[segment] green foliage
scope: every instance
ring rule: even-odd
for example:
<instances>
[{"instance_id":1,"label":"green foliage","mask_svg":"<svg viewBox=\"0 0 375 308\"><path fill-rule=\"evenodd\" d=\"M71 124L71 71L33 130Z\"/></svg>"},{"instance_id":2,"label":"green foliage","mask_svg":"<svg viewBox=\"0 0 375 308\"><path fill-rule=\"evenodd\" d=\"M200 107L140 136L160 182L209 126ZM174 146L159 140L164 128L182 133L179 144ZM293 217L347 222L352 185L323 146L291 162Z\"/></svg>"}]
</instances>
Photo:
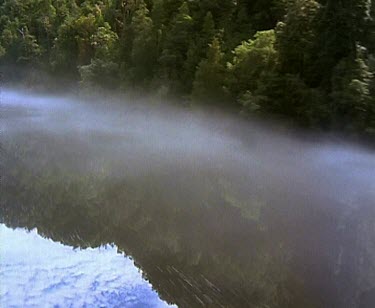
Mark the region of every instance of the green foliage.
<instances>
[{"instance_id":1,"label":"green foliage","mask_svg":"<svg viewBox=\"0 0 375 308\"><path fill-rule=\"evenodd\" d=\"M42 54L42 47L38 45L35 36L31 35L26 26L22 28L13 30L5 29L2 33L1 41L4 46L3 49L3 57L8 61L13 63L22 64L37 62Z\"/></svg>"},{"instance_id":2,"label":"green foliage","mask_svg":"<svg viewBox=\"0 0 375 308\"><path fill-rule=\"evenodd\" d=\"M101 59L107 59L107 60L116 58L116 46L118 42L118 38L117 34L112 31L109 24L105 22L103 26L99 26L96 31L90 38L90 44L94 47L95 53L94 57Z\"/></svg>"},{"instance_id":3,"label":"green foliage","mask_svg":"<svg viewBox=\"0 0 375 308\"><path fill-rule=\"evenodd\" d=\"M375 35L375 0L237 0L190 0L101 0L34 0L14 1L7 0L0 3L0 65L33 66L72 78L80 79L82 85L88 85L146 89L174 96L219 102L219 97L236 102L248 112L277 113L307 125L365 130L375 126L374 101L374 78L362 76L358 71L366 72L372 77L374 73ZM358 54L359 44L366 50Z\"/></svg>"},{"instance_id":4,"label":"green foliage","mask_svg":"<svg viewBox=\"0 0 375 308\"><path fill-rule=\"evenodd\" d=\"M365 37L366 37L363 43L368 48L371 53L375 53L375 1L373 0L372 1L371 3L370 16L368 20L366 28Z\"/></svg>"},{"instance_id":5,"label":"green foliage","mask_svg":"<svg viewBox=\"0 0 375 308\"><path fill-rule=\"evenodd\" d=\"M356 44L363 41L365 37L365 30L368 26L370 7L370 0L345 0L341 1L327 0L320 13L317 30L317 37L314 48L316 56L315 61L313 64L314 67L310 73L314 85L318 85L324 87L329 93L331 90L331 81L334 70L341 60L348 57L355 57L356 53Z\"/></svg>"},{"instance_id":6,"label":"green foliage","mask_svg":"<svg viewBox=\"0 0 375 308\"><path fill-rule=\"evenodd\" d=\"M118 40L117 34L112 31L109 24L100 18L101 14L97 12L97 16L90 13L86 16L80 16L76 18L67 18L59 29L55 43L54 50L52 56L52 63L56 70L71 71L76 71L81 66L90 64L92 59L98 58L99 59L112 60L115 56L116 44Z\"/></svg>"},{"instance_id":7,"label":"green foliage","mask_svg":"<svg viewBox=\"0 0 375 308\"><path fill-rule=\"evenodd\" d=\"M228 64L228 68L231 74L230 89L236 96L240 96L249 91L253 91L257 89L259 82L261 82L262 76L275 69L277 62L277 53L275 49L275 33L272 29L268 31L263 31L256 33L253 40L245 41L235 49L233 53L234 55L232 62Z\"/></svg>"},{"instance_id":8,"label":"green foliage","mask_svg":"<svg viewBox=\"0 0 375 308\"><path fill-rule=\"evenodd\" d=\"M258 112L261 108L262 104L267 100L267 97L258 94L254 94L250 91L249 90L239 96L238 102L244 107L245 112L248 112L253 113Z\"/></svg>"},{"instance_id":9,"label":"green foliage","mask_svg":"<svg viewBox=\"0 0 375 308\"><path fill-rule=\"evenodd\" d=\"M331 96L332 96L333 112L336 116L335 120L341 125L351 128L364 129L369 126L372 119L368 117L371 116L373 112L373 97L371 97L370 89L373 76L362 54L363 51L361 46L357 46L357 57L353 59L351 58L346 58L342 59L335 69L332 82L332 86L333 90Z\"/></svg>"},{"instance_id":10,"label":"green foliage","mask_svg":"<svg viewBox=\"0 0 375 308\"><path fill-rule=\"evenodd\" d=\"M86 88L90 88L100 86L111 89L116 88L119 84L119 69L117 64L113 62L99 59L93 59L89 65L80 66L79 70L81 81L81 85Z\"/></svg>"},{"instance_id":11,"label":"green foliage","mask_svg":"<svg viewBox=\"0 0 375 308\"><path fill-rule=\"evenodd\" d=\"M194 99L201 101L212 101L221 102L227 98L227 94L224 87L225 77L225 67L223 63L223 53L222 53L219 39L215 37L212 42L209 46L207 53L207 59L202 60L199 65L196 72L193 86L193 90L192 95Z\"/></svg>"},{"instance_id":12,"label":"green foliage","mask_svg":"<svg viewBox=\"0 0 375 308\"><path fill-rule=\"evenodd\" d=\"M132 30L136 35L132 43L131 60L128 79L132 82L134 86L145 85L152 79L157 59L157 42L154 35L153 21L149 16L149 11L146 6L146 5L142 0L132 20L131 26Z\"/></svg>"},{"instance_id":13,"label":"green foliage","mask_svg":"<svg viewBox=\"0 0 375 308\"><path fill-rule=\"evenodd\" d=\"M186 92L185 83L183 79L183 67L186 60L191 40L191 36L193 32L193 20L190 14L189 8L186 2L183 2L165 34L165 38L163 44L163 50L159 58L160 68L160 73L163 79L165 79L170 85L170 90L173 94L180 92Z\"/></svg>"},{"instance_id":14,"label":"green foliage","mask_svg":"<svg viewBox=\"0 0 375 308\"><path fill-rule=\"evenodd\" d=\"M287 73L305 75L307 72L311 64L312 52L312 48L316 40L317 17L321 7L317 1L313 0L296 0L291 3L284 21L279 23L276 28L277 45L277 49L279 56L280 71Z\"/></svg>"},{"instance_id":15,"label":"green foliage","mask_svg":"<svg viewBox=\"0 0 375 308\"><path fill-rule=\"evenodd\" d=\"M324 92L318 89L312 89L307 86L299 76L290 74L282 75L278 73L272 73L264 76L262 83L255 93L262 98L261 105L262 111L271 113L288 115L287 116L302 126L316 126L326 128L330 123L327 101Z\"/></svg>"},{"instance_id":16,"label":"green foliage","mask_svg":"<svg viewBox=\"0 0 375 308\"><path fill-rule=\"evenodd\" d=\"M0 59L5 55L6 51L6 49L2 46L0 44Z\"/></svg>"}]
</instances>

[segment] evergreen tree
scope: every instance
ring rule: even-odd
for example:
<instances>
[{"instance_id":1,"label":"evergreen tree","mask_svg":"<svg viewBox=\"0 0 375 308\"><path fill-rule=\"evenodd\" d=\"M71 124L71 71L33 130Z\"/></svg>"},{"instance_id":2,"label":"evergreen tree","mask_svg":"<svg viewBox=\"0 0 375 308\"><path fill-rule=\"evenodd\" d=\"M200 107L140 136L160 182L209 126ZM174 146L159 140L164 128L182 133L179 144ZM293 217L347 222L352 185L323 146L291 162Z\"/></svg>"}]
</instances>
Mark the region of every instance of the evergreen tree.
<instances>
[{"instance_id":1,"label":"evergreen tree","mask_svg":"<svg viewBox=\"0 0 375 308\"><path fill-rule=\"evenodd\" d=\"M350 57L342 59L336 67L332 79L332 91L331 95L332 99L332 112L336 125L352 129L365 129L372 122L373 100L370 91L371 82L373 77L367 64L363 54L364 50L363 46L357 45L357 56L354 60Z\"/></svg>"},{"instance_id":2,"label":"evergreen tree","mask_svg":"<svg viewBox=\"0 0 375 308\"><path fill-rule=\"evenodd\" d=\"M167 31L163 45L163 52L159 58L159 62L161 65L161 74L170 84L170 89L172 93L186 92L186 85L183 79L184 74L183 67L187 58L187 54L191 41L191 36L193 32L193 20L190 14L189 8L186 2L183 2Z\"/></svg>"},{"instance_id":3,"label":"evergreen tree","mask_svg":"<svg viewBox=\"0 0 375 308\"><path fill-rule=\"evenodd\" d=\"M319 17L318 37L316 41L315 48L316 59L314 65L315 69L310 73L315 85L322 84L329 92L331 85L331 77L334 69L342 59L349 57L356 57L357 48L356 44L364 39L365 27L369 18L370 0L327 0Z\"/></svg>"},{"instance_id":4,"label":"evergreen tree","mask_svg":"<svg viewBox=\"0 0 375 308\"><path fill-rule=\"evenodd\" d=\"M206 46L211 41L215 34L215 24L212 13L209 11L208 11L204 19L204 20L200 36L201 44L202 46Z\"/></svg>"},{"instance_id":5,"label":"evergreen tree","mask_svg":"<svg viewBox=\"0 0 375 308\"><path fill-rule=\"evenodd\" d=\"M157 58L157 47L154 33L153 22L149 15L150 13L144 1L142 0L139 5L132 19L131 27L134 34L134 39L132 45L130 68L129 70L130 78L134 85L146 85L153 77L153 73Z\"/></svg>"},{"instance_id":6,"label":"evergreen tree","mask_svg":"<svg viewBox=\"0 0 375 308\"><path fill-rule=\"evenodd\" d=\"M232 0L203 0L199 1L199 9L201 13L205 14L205 12L211 12L215 22L218 28L224 28L227 26L231 19L231 17L235 9L235 2Z\"/></svg>"},{"instance_id":7,"label":"evergreen tree","mask_svg":"<svg viewBox=\"0 0 375 308\"><path fill-rule=\"evenodd\" d=\"M368 20L368 24L366 28L366 39L364 42L365 45L368 49L370 53L375 54L375 0L372 0L371 3L370 13L370 17Z\"/></svg>"},{"instance_id":8,"label":"evergreen tree","mask_svg":"<svg viewBox=\"0 0 375 308\"><path fill-rule=\"evenodd\" d=\"M186 91L191 92L192 90L193 82L195 78L196 69L202 59L206 57L209 46L215 36L216 31L215 28L215 24L211 12L207 12L203 22L201 32L200 30L198 34L191 38L189 48L187 52L186 60L184 63L183 71L184 71L183 79L186 86Z\"/></svg>"},{"instance_id":9,"label":"evergreen tree","mask_svg":"<svg viewBox=\"0 0 375 308\"><path fill-rule=\"evenodd\" d=\"M212 42L209 46L207 53L207 58L201 61L197 69L194 82L193 87L192 97L197 100L202 101L209 101L220 102L224 101L227 97L227 93L224 87L225 81L225 67L223 63L223 56L219 39L215 37Z\"/></svg>"},{"instance_id":10,"label":"evergreen tree","mask_svg":"<svg viewBox=\"0 0 375 308\"><path fill-rule=\"evenodd\" d=\"M308 74L312 63L313 51L312 49L316 41L317 19L320 8L320 4L314 0L296 0L290 4L284 21L279 23L276 29L277 47L279 58L280 69L282 73L298 74L304 78L308 78Z\"/></svg>"}]
</instances>

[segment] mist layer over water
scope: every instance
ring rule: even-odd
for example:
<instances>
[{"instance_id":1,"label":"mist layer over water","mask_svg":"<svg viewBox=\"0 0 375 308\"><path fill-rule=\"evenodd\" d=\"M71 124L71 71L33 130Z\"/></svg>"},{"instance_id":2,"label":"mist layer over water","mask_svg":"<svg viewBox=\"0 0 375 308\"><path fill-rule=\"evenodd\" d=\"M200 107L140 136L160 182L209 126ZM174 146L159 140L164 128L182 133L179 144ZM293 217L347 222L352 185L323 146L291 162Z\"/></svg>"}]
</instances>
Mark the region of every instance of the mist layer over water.
<instances>
[{"instance_id":1,"label":"mist layer over water","mask_svg":"<svg viewBox=\"0 0 375 308\"><path fill-rule=\"evenodd\" d=\"M169 302L183 306L216 304L234 306L253 305L331 307L372 307L375 290L375 159L373 150L340 141L300 135L252 121L246 121L215 111L195 111L144 102L106 100L90 102L71 97L40 96L7 90L2 92L2 122L5 182L1 216L3 222L13 227L41 228L48 237L75 245L74 234L84 239L78 245L94 246L114 242L132 255L161 296ZM51 208L47 218L38 213L46 207Z\"/></svg>"},{"instance_id":2,"label":"mist layer over water","mask_svg":"<svg viewBox=\"0 0 375 308\"><path fill-rule=\"evenodd\" d=\"M267 192L289 189L298 193L302 192L306 193L313 192L347 204L353 204L358 198L365 197L375 201L375 162L374 151L341 142L337 144L327 140L307 141L267 129L261 125L234 119L219 113L210 115L185 111L170 107L158 107L128 102L93 104L75 99L65 99L53 97L43 97L7 91L2 92L2 130L7 137L26 132L38 132L63 139L65 150L73 152L86 151L81 161L75 156L73 163L86 166L88 171L108 162L122 167L126 170L132 169L129 176L161 167L165 168L187 164L198 170L202 166L216 172L222 171L236 177L250 177L252 184L244 182L240 183L246 190L255 184L267 188ZM67 149L74 145L79 148Z\"/></svg>"}]
</instances>

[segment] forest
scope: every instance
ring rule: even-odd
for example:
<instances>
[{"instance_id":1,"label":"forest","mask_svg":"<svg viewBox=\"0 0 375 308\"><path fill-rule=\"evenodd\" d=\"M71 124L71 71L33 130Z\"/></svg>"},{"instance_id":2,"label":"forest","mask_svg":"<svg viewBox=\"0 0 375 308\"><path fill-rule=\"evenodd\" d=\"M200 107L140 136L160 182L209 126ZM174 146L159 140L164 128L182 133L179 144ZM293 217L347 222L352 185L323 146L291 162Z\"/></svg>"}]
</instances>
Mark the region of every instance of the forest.
<instances>
[{"instance_id":1,"label":"forest","mask_svg":"<svg viewBox=\"0 0 375 308\"><path fill-rule=\"evenodd\" d=\"M72 80L84 88L107 89L111 91L139 91L191 103L200 103L212 106L230 106L246 114L272 115L292 120L299 125L327 130L375 134L375 0L101 0L2 0L0 6L0 68L6 81L9 71L29 69Z\"/></svg>"}]
</instances>

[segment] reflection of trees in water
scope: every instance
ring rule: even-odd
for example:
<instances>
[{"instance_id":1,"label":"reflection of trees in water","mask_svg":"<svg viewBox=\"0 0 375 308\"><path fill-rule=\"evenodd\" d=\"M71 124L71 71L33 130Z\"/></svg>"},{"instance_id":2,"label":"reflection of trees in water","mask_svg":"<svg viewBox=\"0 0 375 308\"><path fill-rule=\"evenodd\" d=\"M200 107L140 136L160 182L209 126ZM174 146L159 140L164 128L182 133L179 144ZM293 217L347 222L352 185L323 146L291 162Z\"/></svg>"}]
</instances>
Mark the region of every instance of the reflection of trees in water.
<instances>
[{"instance_id":1,"label":"reflection of trees in water","mask_svg":"<svg viewBox=\"0 0 375 308\"><path fill-rule=\"evenodd\" d=\"M363 252L360 256L368 261L370 245L373 221L354 213L346 220L354 234L369 234L365 242L359 242L354 238L345 238L348 232L338 229L338 212L304 199L303 194L296 196L284 204L274 196L266 202L242 193L238 193L226 178L210 171L200 173L198 177L186 168L177 168L163 172L156 170L146 175L113 177L105 173L87 173L78 168L76 153L71 149L57 145L56 141L31 138L21 147L15 147L13 143L5 142L3 154L3 177L0 214L1 220L11 227L38 228L38 232L46 237L76 247L95 247L112 242L127 254L131 255L163 299L184 307L205 306L304 307L339 306L343 290L350 289L341 282L346 280L352 288L344 300L353 301L349 296L355 294L358 299L374 280L357 264L359 255L345 254L340 259L343 264L337 264L337 253L342 245L341 240L347 240Z\"/></svg>"}]
</instances>

